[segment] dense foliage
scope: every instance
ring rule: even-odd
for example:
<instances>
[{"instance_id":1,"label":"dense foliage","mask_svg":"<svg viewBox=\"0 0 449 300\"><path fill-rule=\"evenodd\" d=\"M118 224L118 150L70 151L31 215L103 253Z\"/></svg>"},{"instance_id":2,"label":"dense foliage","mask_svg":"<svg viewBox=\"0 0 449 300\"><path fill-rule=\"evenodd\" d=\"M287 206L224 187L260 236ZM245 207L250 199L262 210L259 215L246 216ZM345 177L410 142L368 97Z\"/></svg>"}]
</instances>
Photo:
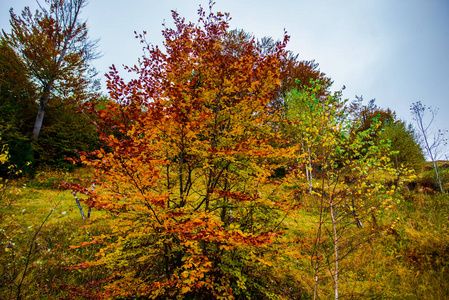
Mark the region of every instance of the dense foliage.
<instances>
[{"instance_id":1,"label":"dense foliage","mask_svg":"<svg viewBox=\"0 0 449 300\"><path fill-rule=\"evenodd\" d=\"M280 234L276 228L278 217L292 206L292 202L287 201L288 193L279 193L279 182L268 185L270 177L287 151L276 146L281 136L273 130L281 115L269 105L281 80L279 68L288 36L268 51L261 51L253 40L243 42L238 57L221 44L227 36L227 15L209 14L200 9L199 25L187 23L173 12L176 29L164 29L165 52L149 46L140 66L132 69L139 77L125 85L115 70L110 71L108 84L112 99L104 110L96 111L102 139L111 152L97 151L92 159L84 160L94 168L97 189L93 193L80 189L88 194L87 204L111 212L117 225L111 235L100 238L105 245L95 262L82 263L79 267L104 265L112 270L112 275L99 297L130 297L134 295L156 298L243 298L250 295L256 298L264 298L281 293L276 286L269 287L270 275L269 264L264 257L271 251L267 247L275 236Z\"/></svg>"},{"instance_id":2,"label":"dense foliage","mask_svg":"<svg viewBox=\"0 0 449 300\"><path fill-rule=\"evenodd\" d=\"M276 274L270 261L281 259L286 255L272 244L283 245L282 217L296 214L298 202L294 201L295 187L304 183L303 173L308 174L309 193L321 204L321 212L330 208L330 217L320 217L311 255L316 275L326 282L328 265L320 261L335 262L333 285L338 298L339 273L338 264L348 251L342 251L342 230L354 221L376 216L376 211L390 206L395 186L385 184L395 179L400 171L404 175L396 186L409 174L407 170L391 168L389 143L375 141L382 123L379 119L366 128L353 128L345 101L327 91L329 84L326 78L315 81L312 75L300 92L286 93L283 98L284 110L273 104L282 89L283 75L281 66L290 53L284 49L288 38L270 45L257 43L254 38L235 38L235 32L228 34L227 14L207 14L200 8L198 24L188 23L173 11L175 27L163 30L165 50L148 45L139 66L129 69L137 74L137 79L125 83L114 67L108 76L108 86L112 100L101 111L87 104L86 108L97 115L97 125L107 149L85 154L80 158L94 168L95 191L74 184L72 188L87 195L86 204L108 212L115 225L111 234L100 236L94 241L103 245L95 260L81 263L71 268L107 268L111 273L97 296L105 298L140 296L157 299L170 298L202 299L207 298L240 299L249 298L295 298L304 290L300 282L291 281L292 273ZM277 176L276 171L297 160L283 176ZM329 221L334 234L326 238L323 233ZM319 296L322 292L317 279L313 293ZM312 169L317 169L319 180L314 181ZM344 176L354 176L356 180L344 182ZM293 130L284 124L293 124Z\"/></svg>"},{"instance_id":3,"label":"dense foliage","mask_svg":"<svg viewBox=\"0 0 449 300\"><path fill-rule=\"evenodd\" d=\"M383 109L377 106L374 99L369 101L367 105L362 105L363 97L355 97L358 99L352 102L349 107L350 115L352 120L351 131L353 135L368 129L375 123L379 123L375 132L373 133L377 144L387 141L390 145L392 150L390 157L396 168L405 167L416 171L420 171L424 164L425 160L422 149L417 139L415 131L412 126L397 118L396 114L388 109Z\"/></svg>"},{"instance_id":4,"label":"dense foliage","mask_svg":"<svg viewBox=\"0 0 449 300\"><path fill-rule=\"evenodd\" d=\"M14 187L6 180L1 181L0 224L0 296L5 299L38 298L40 294L71 299L289 299L427 297L420 288L434 289L436 297L443 298L449 294L447 267L447 224L442 221L448 214L446 194L435 196L429 205L423 192L434 193L430 188L413 191L402 183L415 180L423 164L422 150L414 139L414 132L391 111L378 108L372 100L366 107L360 100L350 104L341 98L341 92L330 92L331 83L314 62L298 61L298 56L286 50L288 35L276 42L269 38L259 40L243 31L229 31L229 14L212 13L212 1L208 13L200 7L198 23L189 23L173 11L174 28L163 28L163 48L147 44L145 34L138 36L145 47L138 66L127 68L136 78L126 83L113 65L107 79L110 98L88 101L82 89L64 94L54 93L45 107L46 115L38 140L30 135L30 125L19 114L33 118L43 95L27 71L27 60L2 39L0 59L2 109L7 115L0 124L3 146L0 155L0 164L10 173L18 140L28 146L30 158L51 165L62 165L66 156L74 157L71 161L88 165L78 177L68 173L38 172L34 178L17 181ZM73 190L76 198L93 210L91 218L81 220L71 197L44 188ZM54 25L46 15L36 14L37 23ZM82 75L73 87L85 86ZM74 54L73 61L79 65L81 57ZM413 223L401 218L413 215ZM429 174L424 173L419 182L424 182ZM422 238L432 231L432 238ZM78 30L85 34L84 25ZM74 148L80 150L75 158Z\"/></svg>"},{"instance_id":5,"label":"dense foliage","mask_svg":"<svg viewBox=\"0 0 449 300\"><path fill-rule=\"evenodd\" d=\"M36 90L34 85L26 72L22 61L5 41L1 39L0 44L0 112L1 116L0 121L0 131L3 144L8 144L10 158L9 162L16 165L22 170L27 171L27 162L33 162L32 149L28 138L32 128L32 121L35 116L37 106L34 101L36 96ZM3 165L1 169L2 176L6 176L8 165Z\"/></svg>"},{"instance_id":6,"label":"dense foliage","mask_svg":"<svg viewBox=\"0 0 449 300\"><path fill-rule=\"evenodd\" d=\"M80 14L87 1L83 0L72 0L68 1L46 0L47 8L39 5L40 9L33 14L27 6L20 15L16 15L11 8L10 17L11 32L7 34L4 30L1 39L9 45L21 59L25 71L36 87L38 108L31 136L33 141L37 142L48 105L58 101L74 103L88 99L96 95L90 88L93 82L90 77L88 62L96 56L94 41L89 40L86 22L80 22Z\"/></svg>"},{"instance_id":7,"label":"dense foliage","mask_svg":"<svg viewBox=\"0 0 449 300\"><path fill-rule=\"evenodd\" d=\"M91 101L96 98L98 87L87 64L93 55L92 44L87 39L87 28L85 23L81 24L77 18L84 1L47 1L49 10L42 8L33 15L29 8L25 8L19 17L11 9L11 33L3 32L0 41L0 112L2 116L0 120L0 132L3 138L3 142L8 144L11 156L10 163L26 172L39 165L49 165L53 167L64 167L65 156L75 156L75 149L84 150L92 150L98 147L98 137L88 118L76 113L80 104L87 100ZM0 173L4 178L7 174L4 167Z\"/></svg>"}]
</instances>

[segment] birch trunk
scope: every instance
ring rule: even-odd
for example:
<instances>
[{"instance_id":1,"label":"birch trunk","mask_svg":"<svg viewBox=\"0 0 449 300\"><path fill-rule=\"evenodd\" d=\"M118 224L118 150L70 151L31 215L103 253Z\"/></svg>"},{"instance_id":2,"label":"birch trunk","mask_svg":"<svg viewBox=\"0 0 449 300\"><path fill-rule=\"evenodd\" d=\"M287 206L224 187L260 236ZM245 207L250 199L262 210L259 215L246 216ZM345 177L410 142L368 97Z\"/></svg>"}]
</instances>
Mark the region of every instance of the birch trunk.
<instances>
[{"instance_id":1,"label":"birch trunk","mask_svg":"<svg viewBox=\"0 0 449 300\"><path fill-rule=\"evenodd\" d=\"M337 300L339 296L338 293L338 277L339 273L338 265L339 259L338 244L337 223L338 222L336 218L336 208L333 202L333 199L331 199L331 203L330 208L331 212L332 224L334 244L334 257L335 261L334 266L334 288L335 300Z\"/></svg>"},{"instance_id":2,"label":"birch trunk","mask_svg":"<svg viewBox=\"0 0 449 300\"><path fill-rule=\"evenodd\" d=\"M37 141L42 127L44 116L48 101L49 101L51 92L53 87L51 83L46 83L44 86L43 93L40 99L39 104L38 112L36 118L32 133L32 141L35 142Z\"/></svg>"}]
</instances>

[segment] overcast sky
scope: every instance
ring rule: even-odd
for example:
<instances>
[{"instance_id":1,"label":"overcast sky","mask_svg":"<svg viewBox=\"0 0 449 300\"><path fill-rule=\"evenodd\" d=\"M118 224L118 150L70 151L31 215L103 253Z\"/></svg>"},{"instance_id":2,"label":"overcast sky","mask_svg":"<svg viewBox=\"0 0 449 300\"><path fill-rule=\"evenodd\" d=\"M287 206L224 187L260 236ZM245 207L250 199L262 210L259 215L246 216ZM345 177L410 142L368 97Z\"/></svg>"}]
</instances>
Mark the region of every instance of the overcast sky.
<instances>
[{"instance_id":1,"label":"overcast sky","mask_svg":"<svg viewBox=\"0 0 449 300\"><path fill-rule=\"evenodd\" d=\"M229 12L231 16L230 28L241 28L259 37L268 36L281 40L285 28L291 37L288 48L305 60L314 60L319 63L320 69L334 80L333 90L338 90L345 84L344 98L355 99L355 95L363 95L366 102L374 97L378 106L394 110L401 119L412 122L409 107L414 102L419 101L428 106L439 108L434 128L449 129L449 96L447 92L449 85L449 0L443 0L246 0L216 0L214 11ZM88 22L90 38L100 38L99 50L105 55L93 63L101 74L106 73L110 65L134 65L142 54L141 45L134 37L134 32L148 31L148 40L155 44L161 44L162 21L171 24L171 9L176 10L189 21L197 22L197 12L199 5L208 8L208 0L91 0L81 15ZM38 6L34 0L1 0L0 5L0 27L9 32L9 10L12 6L17 14L27 5L34 9Z\"/></svg>"}]
</instances>

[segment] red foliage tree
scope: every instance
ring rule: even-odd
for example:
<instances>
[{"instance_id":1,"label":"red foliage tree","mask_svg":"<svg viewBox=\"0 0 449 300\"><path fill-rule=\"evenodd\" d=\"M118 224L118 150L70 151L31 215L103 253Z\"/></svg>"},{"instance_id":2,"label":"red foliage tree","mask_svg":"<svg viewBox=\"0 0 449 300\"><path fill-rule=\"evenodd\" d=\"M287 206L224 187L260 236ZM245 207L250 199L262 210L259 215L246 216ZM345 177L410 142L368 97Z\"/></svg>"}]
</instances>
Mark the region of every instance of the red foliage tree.
<instances>
[{"instance_id":1,"label":"red foliage tree","mask_svg":"<svg viewBox=\"0 0 449 300\"><path fill-rule=\"evenodd\" d=\"M261 299L273 294L285 292L270 284L270 264L263 258L268 250L267 246L277 235L278 214L289 208L289 203L278 190L281 180L274 182L270 178L288 151L275 146L280 138L272 126L281 119L270 104L281 83L280 61L286 54L287 35L268 51L262 51L252 39L241 44L240 56L231 55L223 45L228 29L228 14L208 14L199 9L199 24L188 23L173 11L175 29L167 28L163 31L165 51L147 44L140 65L129 69L138 76L126 84L113 67L108 76L108 86L112 100L104 110L96 111L94 106L87 107L97 114L101 137L108 151L100 150L89 159L83 155L82 160L95 168L96 192L77 188L89 196L86 201L90 206L108 211L113 219L113 234L96 238L103 246L95 261L78 265L82 268L100 265L110 269L112 274L99 297L107 298L141 296L153 298L230 299L247 295ZM144 44L146 36L138 35Z\"/></svg>"}]
</instances>

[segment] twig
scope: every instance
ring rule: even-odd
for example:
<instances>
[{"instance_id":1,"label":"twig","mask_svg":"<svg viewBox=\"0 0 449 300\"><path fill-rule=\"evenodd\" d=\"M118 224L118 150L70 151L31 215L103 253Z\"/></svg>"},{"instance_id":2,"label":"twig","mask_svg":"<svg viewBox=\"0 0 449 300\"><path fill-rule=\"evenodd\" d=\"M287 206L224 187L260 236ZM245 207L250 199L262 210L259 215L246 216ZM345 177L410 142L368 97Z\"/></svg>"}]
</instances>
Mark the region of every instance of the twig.
<instances>
[{"instance_id":1,"label":"twig","mask_svg":"<svg viewBox=\"0 0 449 300\"><path fill-rule=\"evenodd\" d=\"M50 211L38 229L33 237L30 242L30 246L25 266L21 280L17 287L17 295L16 299L18 300L21 299L21 288L26 275L31 256L33 248L34 243L41 229L57 206L61 203L65 195L63 194L58 202Z\"/></svg>"}]
</instances>

